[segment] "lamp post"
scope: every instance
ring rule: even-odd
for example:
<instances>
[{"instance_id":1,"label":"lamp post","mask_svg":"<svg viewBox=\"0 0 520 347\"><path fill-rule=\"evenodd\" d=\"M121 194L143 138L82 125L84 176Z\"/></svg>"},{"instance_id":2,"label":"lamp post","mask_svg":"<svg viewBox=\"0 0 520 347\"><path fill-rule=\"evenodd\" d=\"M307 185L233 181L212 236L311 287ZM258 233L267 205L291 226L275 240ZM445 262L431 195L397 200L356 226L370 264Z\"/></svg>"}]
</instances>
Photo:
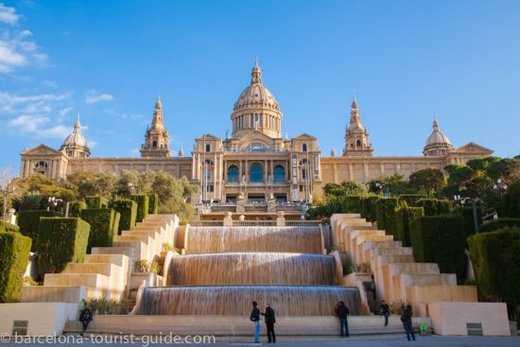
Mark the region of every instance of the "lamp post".
<instances>
[{"instance_id":1,"label":"lamp post","mask_svg":"<svg viewBox=\"0 0 520 347\"><path fill-rule=\"evenodd\" d=\"M479 227L477 209L477 203L476 198L466 197L462 197L459 195L454 195L454 200L462 206L464 206L467 204L471 203L473 216L474 228L475 232L478 233L479 231Z\"/></svg>"},{"instance_id":2,"label":"lamp post","mask_svg":"<svg viewBox=\"0 0 520 347\"><path fill-rule=\"evenodd\" d=\"M5 185L0 187L4 199L3 204L3 210L2 219L3 221L7 221L7 208L9 199L9 195L15 191L15 187L11 187L11 180L7 179Z\"/></svg>"}]
</instances>

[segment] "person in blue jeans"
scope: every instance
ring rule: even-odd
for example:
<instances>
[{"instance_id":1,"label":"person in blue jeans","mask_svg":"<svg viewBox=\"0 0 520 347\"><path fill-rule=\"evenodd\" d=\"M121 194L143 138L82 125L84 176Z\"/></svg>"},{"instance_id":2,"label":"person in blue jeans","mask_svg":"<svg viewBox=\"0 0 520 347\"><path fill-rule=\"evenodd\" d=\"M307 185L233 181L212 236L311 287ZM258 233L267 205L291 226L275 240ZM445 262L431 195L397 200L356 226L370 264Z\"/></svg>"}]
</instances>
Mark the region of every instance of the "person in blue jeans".
<instances>
[{"instance_id":1,"label":"person in blue jeans","mask_svg":"<svg viewBox=\"0 0 520 347\"><path fill-rule=\"evenodd\" d=\"M413 331L412 322L412 306L408 304L407 306L402 305L401 312L401 320L407 336L407 340L410 341L411 339L415 341L415 336Z\"/></svg>"},{"instance_id":2,"label":"person in blue jeans","mask_svg":"<svg viewBox=\"0 0 520 347\"><path fill-rule=\"evenodd\" d=\"M251 321L255 324L255 328L254 343L259 343L260 331L260 311L257 306L258 305L256 301L253 301L252 304L253 308L250 315L250 321Z\"/></svg>"},{"instance_id":3,"label":"person in blue jeans","mask_svg":"<svg viewBox=\"0 0 520 347\"><path fill-rule=\"evenodd\" d=\"M339 319L340 323L340 335L343 336L349 337L349 333L347 315L348 317L349 312L348 308L345 304L344 301L340 301L336 306L335 311L336 314Z\"/></svg>"}]
</instances>

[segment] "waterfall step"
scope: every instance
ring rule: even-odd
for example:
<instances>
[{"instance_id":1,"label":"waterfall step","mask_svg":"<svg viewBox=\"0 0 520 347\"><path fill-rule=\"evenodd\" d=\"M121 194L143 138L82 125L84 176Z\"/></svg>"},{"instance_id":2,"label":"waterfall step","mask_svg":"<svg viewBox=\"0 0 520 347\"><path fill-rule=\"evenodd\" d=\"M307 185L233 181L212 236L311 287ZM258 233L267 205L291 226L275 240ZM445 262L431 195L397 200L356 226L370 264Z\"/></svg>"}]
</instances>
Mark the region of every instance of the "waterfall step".
<instances>
[{"instance_id":1,"label":"waterfall step","mask_svg":"<svg viewBox=\"0 0 520 347\"><path fill-rule=\"evenodd\" d=\"M212 335L224 337L252 337L254 327L247 317L241 316L173 315L150 316L144 315L96 315L87 329L87 333L104 334L161 334L166 335L170 333L174 335ZM337 336L339 332L339 326L338 319L333 316L297 316L291 317L277 316L275 328L278 336ZM399 316L393 314L389 319L389 324L385 328L383 316L350 316L348 320L350 335L396 334L402 334L403 329ZM413 325L417 326L419 322L424 322L431 326L431 318L421 317L413 317ZM66 325L65 332L75 332L73 323ZM261 333L265 336L265 326L261 321Z\"/></svg>"}]
</instances>

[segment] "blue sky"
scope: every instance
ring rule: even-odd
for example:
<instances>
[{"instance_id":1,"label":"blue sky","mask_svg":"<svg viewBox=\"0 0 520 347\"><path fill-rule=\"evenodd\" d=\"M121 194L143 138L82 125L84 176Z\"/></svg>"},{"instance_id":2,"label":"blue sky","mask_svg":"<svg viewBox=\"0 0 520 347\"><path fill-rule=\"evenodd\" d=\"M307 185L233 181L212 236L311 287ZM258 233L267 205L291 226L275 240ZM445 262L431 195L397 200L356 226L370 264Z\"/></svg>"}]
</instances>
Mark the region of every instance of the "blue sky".
<instances>
[{"instance_id":1,"label":"blue sky","mask_svg":"<svg viewBox=\"0 0 520 347\"><path fill-rule=\"evenodd\" d=\"M188 154L196 137L206 132L223 137L231 127L230 116L234 102L250 79L250 70L257 55L263 70L263 81L276 97L284 114L283 131L291 137L306 132L318 137L323 154L328 155L333 145L340 154L353 95L359 100L361 113L377 155L421 155L425 139L429 135L434 113L455 147L472 141L495 150L496 155L509 157L520 154L520 44L520 1L244 1L0 1L0 166L19 171L19 154L24 148L44 143L57 149L71 128L78 112L94 156L137 156L147 124L151 121L155 99L160 95L171 140L170 145L175 154L182 146Z\"/></svg>"}]
</instances>

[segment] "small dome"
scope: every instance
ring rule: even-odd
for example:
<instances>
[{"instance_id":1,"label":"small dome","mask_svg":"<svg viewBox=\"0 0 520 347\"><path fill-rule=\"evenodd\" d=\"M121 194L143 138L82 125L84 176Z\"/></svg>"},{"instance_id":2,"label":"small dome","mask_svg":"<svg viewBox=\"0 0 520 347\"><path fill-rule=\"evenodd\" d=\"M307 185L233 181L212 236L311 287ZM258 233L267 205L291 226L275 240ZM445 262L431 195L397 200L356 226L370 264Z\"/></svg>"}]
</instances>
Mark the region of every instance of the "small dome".
<instances>
[{"instance_id":1,"label":"small dome","mask_svg":"<svg viewBox=\"0 0 520 347\"><path fill-rule=\"evenodd\" d=\"M234 105L234 110L237 110L252 107L265 107L273 109L279 112L279 107L278 103L272 94L262 83L261 77L262 73L259 65L256 63L252 70L251 75L251 84L243 90L238 99Z\"/></svg>"},{"instance_id":2,"label":"small dome","mask_svg":"<svg viewBox=\"0 0 520 347\"><path fill-rule=\"evenodd\" d=\"M78 116L77 120L74 126L74 129L71 134L67 136L67 137L64 141L62 147L69 146L78 146L83 147L87 146L87 143L85 138L81 133L81 129L80 131L81 126L80 121Z\"/></svg>"},{"instance_id":3,"label":"small dome","mask_svg":"<svg viewBox=\"0 0 520 347\"><path fill-rule=\"evenodd\" d=\"M448 137L441 132L437 120L434 120L433 125L433 130L430 136L427 138L425 146L441 144L446 144L450 146L451 146L451 143Z\"/></svg>"}]
</instances>

